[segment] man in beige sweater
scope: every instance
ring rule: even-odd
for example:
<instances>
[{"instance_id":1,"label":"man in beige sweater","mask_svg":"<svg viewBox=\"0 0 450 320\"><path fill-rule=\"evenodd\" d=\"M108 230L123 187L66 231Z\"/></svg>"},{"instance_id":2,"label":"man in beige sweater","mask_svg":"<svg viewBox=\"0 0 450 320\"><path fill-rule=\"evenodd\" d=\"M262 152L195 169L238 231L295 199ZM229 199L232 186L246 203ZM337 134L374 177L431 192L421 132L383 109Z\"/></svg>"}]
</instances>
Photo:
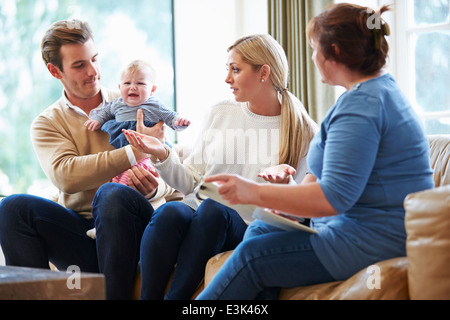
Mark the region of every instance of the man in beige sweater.
<instances>
[{"instance_id":1,"label":"man in beige sweater","mask_svg":"<svg viewBox=\"0 0 450 320\"><path fill-rule=\"evenodd\" d=\"M43 171L59 191L58 199L53 201L29 195L15 195L5 198L0 204L0 241L7 265L47 268L50 260L60 271L76 264L83 272L102 272L105 276L107 299L124 299L131 298L139 257L139 249L141 236L155 208L165 202L164 198L174 192L158 176L156 172L149 172L134 165L147 156L130 146L115 150L108 142L108 135L101 131L90 131L83 125L91 111L118 97L118 93L101 88L101 79L98 55L89 26L77 20L55 22L50 28L42 40L42 56L51 75L60 81L64 89L60 99L41 113L34 121L31 128L32 142ZM129 169L130 179L128 186L117 184L106 193L100 188L118 174ZM140 120L138 130L164 138L163 123L147 129ZM93 240L86 235L86 231L94 227L97 229L97 239Z\"/></svg>"}]
</instances>

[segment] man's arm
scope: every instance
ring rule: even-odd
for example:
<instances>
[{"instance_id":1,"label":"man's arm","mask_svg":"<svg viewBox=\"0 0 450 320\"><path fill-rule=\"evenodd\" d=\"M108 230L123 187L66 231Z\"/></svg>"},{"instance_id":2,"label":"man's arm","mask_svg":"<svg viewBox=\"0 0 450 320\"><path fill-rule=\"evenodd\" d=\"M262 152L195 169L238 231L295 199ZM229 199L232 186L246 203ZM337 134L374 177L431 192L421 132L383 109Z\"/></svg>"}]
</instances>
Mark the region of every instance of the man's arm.
<instances>
[{"instance_id":1,"label":"man's arm","mask_svg":"<svg viewBox=\"0 0 450 320\"><path fill-rule=\"evenodd\" d=\"M103 148L101 152L87 152L84 156L82 148L89 148L89 151L96 149L95 144L100 144L100 139L94 139L90 142L86 137L86 141L76 141L72 133L65 123L59 123L41 115L34 120L31 129L31 137L34 148L42 168L47 176L58 189L69 194L97 188L101 185L109 181L116 175L130 168L130 164L125 149L109 150ZM81 130L86 130L82 123L80 123ZM91 142L91 146L83 146L82 143L87 145ZM100 150L102 146L98 145L97 149Z\"/></svg>"}]
</instances>

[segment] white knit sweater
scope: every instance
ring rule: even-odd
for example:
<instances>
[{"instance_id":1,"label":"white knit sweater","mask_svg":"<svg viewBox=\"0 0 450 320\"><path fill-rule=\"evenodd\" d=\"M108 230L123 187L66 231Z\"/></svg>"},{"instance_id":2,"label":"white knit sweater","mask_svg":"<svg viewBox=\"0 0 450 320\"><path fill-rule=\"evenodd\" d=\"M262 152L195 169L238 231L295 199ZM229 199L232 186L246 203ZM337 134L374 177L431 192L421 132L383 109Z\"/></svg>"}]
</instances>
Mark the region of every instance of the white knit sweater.
<instances>
[{"instance_id":1,"label":"white knit sweater","mask_svg":"<svg viewBox=\"0 0 450 320\"><path fill-rule=\"evenodd\" d=\"M195 188L201 181L203 176L225 173L230 174L237 174L254 181L265 182L256 176L264 169L279 164L278 154L281 116L262 116L251 112L246 103L238 103L234 101L225 101L212 107L206 117L199 137L193 146L191 153L182 164L175 151L169 152L169 156L165 161L153 163L162 178L171 186L186 195L184 202L194 209L200 204L193 193ZM306 172L306 161L304 157L300 162L294 179L298 182L303 178ZM246 222L253 219L250 217L243 217Z\"/></svg>"}]
</instances>

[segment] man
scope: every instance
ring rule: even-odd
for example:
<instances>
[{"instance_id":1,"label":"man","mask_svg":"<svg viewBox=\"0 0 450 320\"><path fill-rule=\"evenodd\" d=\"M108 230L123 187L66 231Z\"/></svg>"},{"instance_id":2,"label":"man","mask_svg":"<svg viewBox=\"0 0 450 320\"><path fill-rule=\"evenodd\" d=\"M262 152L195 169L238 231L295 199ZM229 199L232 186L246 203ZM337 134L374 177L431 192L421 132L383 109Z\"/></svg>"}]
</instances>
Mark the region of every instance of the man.
<instances>
[{"instance_id":1,"label":"man","mask_svg":"<svg viewBox=\"0 0 450 320\"><path fill-rule=\"evenodd\" d=\"M72 265L78 265L83 272L102 272L105 276L107 299L126 299L131 298L139 257L139 249L141 236L153 212L153 208L164 203L164 197L171 195L173 190L162 181L155 172L148 172L141 168L132 166L147 156L130 146L115 150L108 142L108 135L101 131L91 132L83 126L91 111L118 97L118 93L101 88L100 64L90 28L86 23L76 20L57 22L50 27L42 41L41 49L43 59L51 75L60 81L64 88L62 97L38 116L31 126L31 137L36 154L46 175L59 190L57 202L29 195L13 195L0 202L0 241L7 265L48 268L50 260L61 271ZM119 173L131 168L129 187L115 183L106 194L101 187ZM164 134L162 122L152 128L145 128L141 113L138 119L138 131L155 135L162 139ZM97 239L93 240L86 235L86 231L94 227L97 229Z\"/></svg>"}]
</instances>

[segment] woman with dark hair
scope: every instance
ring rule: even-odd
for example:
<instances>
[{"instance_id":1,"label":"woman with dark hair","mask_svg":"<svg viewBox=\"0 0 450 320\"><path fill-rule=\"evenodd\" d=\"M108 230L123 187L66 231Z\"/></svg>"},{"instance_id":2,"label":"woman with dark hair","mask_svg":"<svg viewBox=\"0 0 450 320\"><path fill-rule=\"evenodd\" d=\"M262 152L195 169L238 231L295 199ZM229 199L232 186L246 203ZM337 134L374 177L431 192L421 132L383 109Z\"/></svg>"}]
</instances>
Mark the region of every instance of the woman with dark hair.
<instances>
[{"instance_id":1,"label":"woman with dark hair","mask_svg":"<svg viewBox=\"0 0 450 320\"><path fill-rule=\"evenodd\" d=\"M388 52L388 44L385 38L389 33L389 27L380 17L389 8L385 7L376 13L369 8L348 4L340 4L332 7L310 21L307 34L314 51L313 59L325 83L342 86L347 90L330 110L321 125L320 131L312 140L307 158L310 171L301 184L296 186L259 184L234 175L218 175L207 177L204 181L220 183L219 193L232 204L252 204L311 219L311 226L318 234L301 231L284 231L256 220L247 229L243 240L198 299L252 299L265 297L276 298L278 293L268 288L295 287L346 279L362 269L382 260L406 255L403 200L407 194L433 187L427 140L419 121L410 104L401 92L393 77L384 70Z\"/></svg>"}]
</instances>

